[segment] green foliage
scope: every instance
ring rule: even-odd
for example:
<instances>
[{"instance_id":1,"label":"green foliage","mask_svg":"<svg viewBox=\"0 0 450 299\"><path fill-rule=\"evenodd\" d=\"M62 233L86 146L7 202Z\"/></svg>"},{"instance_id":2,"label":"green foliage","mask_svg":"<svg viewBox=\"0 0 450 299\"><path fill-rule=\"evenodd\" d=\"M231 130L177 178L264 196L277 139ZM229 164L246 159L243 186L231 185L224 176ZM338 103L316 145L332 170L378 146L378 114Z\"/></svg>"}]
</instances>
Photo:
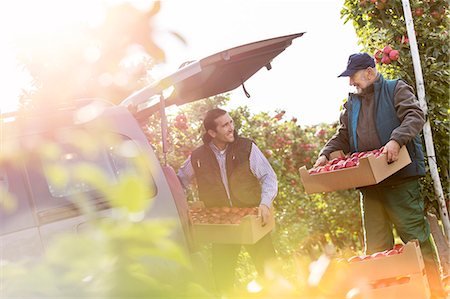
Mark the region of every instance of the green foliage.
<instances>
[{"instance_id":1,"label":"green foliage","mask_svg":"<svg viewBox=\"0 0 450 299\"><path fill-rule=\"evenodd\" d=\"M133 223L122 218L98 221L94 230L87 227L85 232L76 235L68 234L60 236L49 248L45 259L32 265L26 264L22 266L15 264L6 264L2 270L3 289L1 293L8 298L17 296L29 298L48 298L52 297L65 298L73 297L82 298L126 298L152 296L160 298L168 298L196 296L203 296L207 294L192 282L186 258L176 244L169 240L171 229L170 223L143 222Z\"/></svg>"},{"instance_id":2,"label":"green foliage","mask_svg":"<svg viewBox=\"0 0 450 299\"><path fill-rule=\"evenodd\" d=\"M93 163L73 163L70 168L60 162L61 152L56 143L44 142L35 150L43 162L45 175L51 185L57 187L65 186L69 180L75 180L91 186L98 190L101 197L106 199L112 209L108 211L98 211L94 200L79 195L72 198L73 202L84 215L77 218L63 221L76 221L77 227L76 232L64 231L54 235L46 246L45 255L38 259L11 261L2 259L0 292L4 298L211 298L194 269L187 253L174 238L174 222L170 219L150 219L145 216L151 202L153 191L149 185L149 162L136 151L131 159L136 163L135 172L122 172L118 182L114 181ZM19 166L24 161L16 158L30 159L30 153L21 152L21 148L17 146L11 152L3 151L0 162ZM104 133L87 140L88 145L79 144L79 139L69 140L81 148L106 148L100 143L108 138L108 133ZM2 200L0 209L15 209L10 201L16 202L14 198L7 197L8 201ZM80 156L84 155L94 159L95 153L79 152ZM6 191L1 189L2 199Z\"/></svg>"},{"instance_id":3,"label":"green foliage","mask_svg":"<svg viewBox=\"0 0 450 299\"><path fill-rule=\"evenodd\" d=\"M438 168L445 194L448 200L449 196L449 135L450 126L449 121L450 78L449 67L449 8L448 1L442 0L412 0L410 2L423 75L428 109L428 116L432 130ZM402 1L398 0L388 1L346 0L341 13L346 22L352 21L363 50L372 53L389 45L400 52L400 59L390 64L379 65L379 70L389 78L398 77L403 79L411 85L415 86L415 78L409 43L403 14ZM426 196L431 202L435 200L431 178L428 174L425 180Z\"/></svg>"}]
</instances>

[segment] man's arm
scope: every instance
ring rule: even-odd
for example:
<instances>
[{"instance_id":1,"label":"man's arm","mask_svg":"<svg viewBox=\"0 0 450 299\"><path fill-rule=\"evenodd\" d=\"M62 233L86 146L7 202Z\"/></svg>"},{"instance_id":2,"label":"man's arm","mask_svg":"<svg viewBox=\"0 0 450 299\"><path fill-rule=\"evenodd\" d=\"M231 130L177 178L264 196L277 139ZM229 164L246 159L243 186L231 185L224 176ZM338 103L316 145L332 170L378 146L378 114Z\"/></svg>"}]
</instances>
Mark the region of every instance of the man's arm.
<instances>
[{"instance_id":1,"label":"man's arm","mask_svg":"<svg viewBox=\"0 0 450 299\"><path fill-rule=\"evenodd\" d=\"M250 167L252 172L258 180L261 185L261 194L260 209L262 224L265 225L269 219L270 213L270 208L274 199L278 192L278 183L276 175L272 167L269 162L258 147L253 142L250 154Z\"/></svg>"},{"instance_id":2,"label":"man's arm","mask_svg":"<svg viewBox=\"0 0 450 299\"><path fill-rule=\"evenodd\" d=\"M278 191L278 183L276 175L272 167L267 159L258 147L252 142L252 146L250 156L250 167L252 172L261 184L261 203L269 207L271 206L273 200L276 196Z\"/></svg>"},{"instance_id":3,"label":"man's arm","mask_svg":"<svg viewBox=\"0 0 450 299\"><path fill-rule=\"evenodd\" d=\"M192 182L195 175L195 173L191 163L191 156L189 156L185 162L183 164L178 171L177 175L184 189L187 189Z\"/></svg>"},{"instance_id":4,"label":"man's arm","mask_svg":"<svg viewBox=\"0 0 450 299\"><path fill-rule=\"evenodd\" d=\"M400 80L399 80L395 89L394 96L394 103L397 115L401 123L391 134L391 140L394 140L398 142L401 147L414 138L422 129L425 122L425 115L418 102L411 86Z\"/></svg>"},{"instance_id":5,"label":"man's arm","mask_svg":"<svg viewBox=\"0 0 450 299\"><path fill-rule=\"evenodd\" d=\"M394 92L394 105L396 110L397 116L401 123L397 128L392 131L389 141L384 146L383 153L387 154L387 159L388 163L395 162L398 158L400 148L407 143L421 131L425 122L425 116L418 102L411 86L400 80L399 80Z\"/></svg>"}]
</instances>

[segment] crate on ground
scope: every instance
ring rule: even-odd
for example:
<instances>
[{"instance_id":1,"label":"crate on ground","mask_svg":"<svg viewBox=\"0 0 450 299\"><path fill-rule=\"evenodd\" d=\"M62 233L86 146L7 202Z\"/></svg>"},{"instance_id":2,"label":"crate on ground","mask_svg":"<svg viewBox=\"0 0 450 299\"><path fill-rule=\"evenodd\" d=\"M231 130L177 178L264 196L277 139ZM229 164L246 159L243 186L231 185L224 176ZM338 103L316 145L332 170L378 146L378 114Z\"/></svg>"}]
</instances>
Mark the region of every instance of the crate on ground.
<instances>
[{"instance_id":1,"label":"crate on ground","mask_svg":"<svg viewBox=\"0 0 450 299\"><path fill-rule=\"evenodd\" d=\"M385 299L396 298L405 298L430 299L430 292L427 278L425 272L423 258L418 241L414 240L409 242L405 245L400 253L393 255L377 257L348 263L347 289L352 289L356 290L363 295L363 298L381 298Z\"/></svg>"},{"instance_id":2,"label":"crate on ground","mask_svg":"<svg viewBox=\"0 0 450 299\"><path fill-rule=\"evenodd\" d=\"M338 169L336 170L310 174L305 165L299 169L302 182L307 194L322 192L329 192L354 188L378 184L380 182L398 171L412 162L411 161L408 151L404 145L400 150L398 160L388 165L385 153L377 157L374 155L370 155L359 159L359 165L347 168Z\"/></svg>"},{"instance_id":3,"label":"crate on ground","mask_svg":"<svg viewBox=\"0 0 450 299\"><path fill-rule=\"evenodd\" d=\"M261 218L254 214L242 216L234 223L199 223L191 220L191 229L194 240L198 243L212 243L235 244L253 244L272 231L275 225L275 221L272 214L266 225L262 226ZM203 203L198 202L191 208L204 208Z\"/></svg>"}]
</instances>

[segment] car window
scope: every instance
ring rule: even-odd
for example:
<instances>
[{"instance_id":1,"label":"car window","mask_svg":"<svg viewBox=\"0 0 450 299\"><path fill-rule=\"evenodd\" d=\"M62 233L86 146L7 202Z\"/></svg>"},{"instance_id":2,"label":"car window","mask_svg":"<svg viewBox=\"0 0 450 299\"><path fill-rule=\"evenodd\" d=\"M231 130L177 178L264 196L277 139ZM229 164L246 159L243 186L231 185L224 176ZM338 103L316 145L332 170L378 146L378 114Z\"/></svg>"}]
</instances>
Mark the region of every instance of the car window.
<instances>
[{"instance_id":1,"label":"car window","mask_svg":"<svg viewBox=\"0 0 450 299\"><path fill-rule=\"evenodd\" d=\"M134 150L138 149L137 144L126 136L119 135L120 142L115 142L114 145L105 145L95 150L95 153L87 152L82 148L71 143L59 143L59 151L56 158L48 159L42 158L41 163L44 169L43 173L50 193L53 198L63 198L92 191L96 191L94 186L87 180L75 175L78 166L86 163L100 171L110 184L117 184L122 175L139 175L138 166L133 158L124 154L120 147L134 145ZM55 172L47 171L56 165L56 166L65 172L59 174L63 176L63 179L55 179ZM150 178L149 186L153 192L152 197L156 195L156 190L153 178Z\"/></svg>"},{"instance_id":2,"label":"car window","mask_svg":"<svg viewBox=\"0 0 450 299\"><path fill-rule=\"evenodd\" d=\"M54 158L50 161L43 159L42 164L43 164L44 174L50 192L52 196L57 198L69 196L94 190L93 186L89 184L87 180L82 179L75 177L75 170L80 164L86 162L96 167L109 178L110 182L115 183L116 179L114 172L112 163L108 161L108 155L104 150L100 150L94 157L87 157L85 153L79 148L72 145L64 144L60 144L60 152L57 158ZM53 171L55 166L59 167L64 173L56 173Z\"/></svg>"}]
</instances>

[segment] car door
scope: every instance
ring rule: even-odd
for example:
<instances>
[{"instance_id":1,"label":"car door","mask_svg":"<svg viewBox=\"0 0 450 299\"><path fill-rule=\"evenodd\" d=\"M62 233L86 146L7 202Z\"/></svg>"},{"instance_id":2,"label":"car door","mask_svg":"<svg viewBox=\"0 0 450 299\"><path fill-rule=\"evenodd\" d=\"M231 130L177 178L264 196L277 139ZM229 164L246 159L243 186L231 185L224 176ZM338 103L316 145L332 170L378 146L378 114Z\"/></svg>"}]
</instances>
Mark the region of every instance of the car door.
<instances>
[{"instance_id":1,"label":"car door","mask_svg":"<svg viewBox=\"0 0 450 299\"><path fill-rule=\"evenodd\" d=\"M2 262L13 262L24 258L32 260L43 255L43 245L41 241L37 221L34 214L34 209L25 175L20 160L13 163L2 163L0 166L0 197L2 197L0 208L0 258Z\"/></svg>"}]
</instances>

